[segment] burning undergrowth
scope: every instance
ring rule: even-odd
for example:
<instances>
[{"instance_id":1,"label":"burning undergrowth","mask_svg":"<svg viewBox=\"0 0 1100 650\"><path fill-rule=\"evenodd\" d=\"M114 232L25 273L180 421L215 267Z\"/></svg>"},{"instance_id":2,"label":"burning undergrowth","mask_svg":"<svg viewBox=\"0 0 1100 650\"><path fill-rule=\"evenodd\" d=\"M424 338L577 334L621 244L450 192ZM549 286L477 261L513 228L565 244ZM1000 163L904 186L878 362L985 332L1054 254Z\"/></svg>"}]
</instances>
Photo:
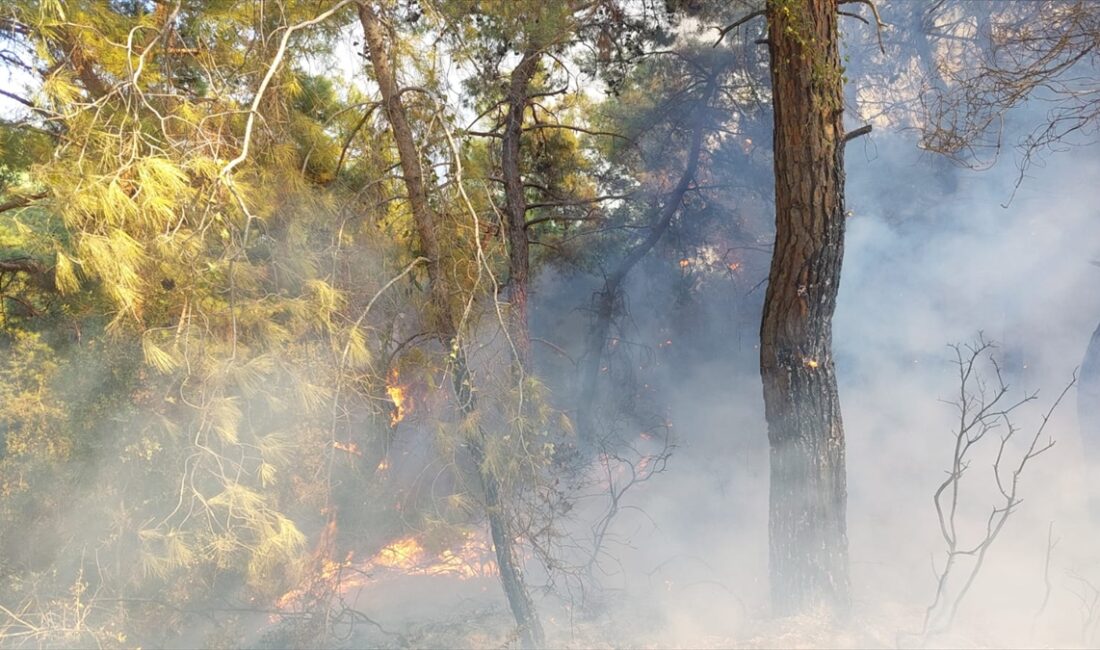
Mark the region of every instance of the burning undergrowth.
<instances>
[{"instance_id":1,"label":"burning undergrowth","mask_svg":"<svg viewBox=\"0 0 1100 650\"><path fill-rule=\"evenodd\" d=\"M424 87L360 104L293 66L249 69L245 79L186 107L201 128L160 138L91 137L95 173L80 174L69 144L19 174L51 169L40 185L11 195L34 204L0 238L28 248L0 261L4 357L0 362L0 509L12 523L0 531L0 643L16 646L405 647L889 647L1051 645L1095 647L1100 640L1100 567L1084 496L1096 492L1088 393L1064 392L1100 314L1095 271L1097 227L1088 203L1095 149L1022 180L1012 169L973 175L918 156L915 142L879 114L873 135L847 144L846 258L829 352L791 355L788 376L837 373L847 441L846 530L854 592L850 619L811 614L774 620L769 614L769 441L761 393L760 327L776 233L767 64L759 23L745 23L718 46L681 32L670 51L650 54L601 101L582 92L567 101L573 71L537 47L518 54L531 64L527 101L505 130L500 82L461 84L476 99L452 103L450 80L424 73ZM470 3L357 3L371 58L371 76L393 63L403 84L432 66L404 60L443 14ZM210 130L251 79L276 80L240 121L261 117L251 153L225 167L194 150L232 151ZM173 94L128 95L142 80L131 66L104 77L129 81L98 103L113 130L176 123L153 107ZM618 65L610 46L627 3L595 2L598 67ZM476 45L539 22L477 10ZM893 63L891 29L853 60L851 76ZM158 37L143 23L104 37L106 43L161 37L171 55L190 56L168 28ZM511 38L469 60L495 68L510 60ZM86 53L63 42L57 65L97 53L98 41ZM95 82L95 64L57 79ZM936 3L950 18L980 3ZM916 80L915 70L889 69L890 84ZM898 88L849 99L890 103ZM459 115L494 106L464 130ZM711 21L707 2L678 4ZM56 123L80 130L70 118L68 96ZM950 27L954 44L971 24L961 18ZM881 3L903 16L919 3ZM807 310L808 281L791 298ZM137 69L160 56L150 44ZM403 100L409 129L395 124Z\"/></svg>"}]
</instances>

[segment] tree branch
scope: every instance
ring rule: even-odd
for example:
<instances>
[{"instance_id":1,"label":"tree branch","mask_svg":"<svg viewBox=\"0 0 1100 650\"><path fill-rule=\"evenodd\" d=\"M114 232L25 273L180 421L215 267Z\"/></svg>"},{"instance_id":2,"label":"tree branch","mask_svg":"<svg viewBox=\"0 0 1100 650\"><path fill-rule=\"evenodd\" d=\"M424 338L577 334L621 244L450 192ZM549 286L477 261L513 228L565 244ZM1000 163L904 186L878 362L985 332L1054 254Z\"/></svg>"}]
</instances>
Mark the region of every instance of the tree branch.
<instances>
[{"instance_id":1,"label":"tree branch","mask_svg":"<svg viewBox=\"0 0 1100 650\"><path fill-rule=\"evenodd\" d=\"M757 17L761 17L765 15L765 10L761 9L750 13L723 28L713 27L719 30L719 37L711 47L716 47L719 45L729 32Z\"/></svg>"},{"instance_id":2,"label":"tree branch","mask_svg":"<svg viewBox=\"0 0 1100 650\"><path fill-rule=\"evenodd\" d=\"M28 257L17 257L4 260L0 260L0 273L17 272L21 272L31 274L38 274L42 272L42 266L38 261Z\"/></svg>"},{"instance_id":3,"label":"tree branch","mask_svg":"<svg viewBox=\"0 0 1100 650\"><path fill-rule=\"evenodd\" d=\"M220 175L225 178L238 165L247 159L256 116L261 102L266 90L285 56L289 40L295 31L320 23L353 1L351 0L342 0L334 6L314 18L286 27L275 56L268 69L259 87L250 107L243 137L242 149L238 156L225 165L221 171Z\"/></svg>"},{"instance_id":4,"label":"tree branch","mask_svg":"<svg viewBox=\"0 0 1100 650\"><path fill-rule=\"evenodd\" d=\"M844 134L843 141L845 143L872 132L873 127L871 124L867 124Z\"/></svg>"},{"instance_id":5,"label":"tree branch","mask_svg":"<svg viewBox=\"0 0 1100 650\"><path fill-rule=\"evenodd\" d=\"M522 131L530 131L540 129L565 129L596 136L608 136L622 139L630 142L631 138L618 133L592 130L581 127L556 123L538 123L524 127Z\"/></svg>"},{"instance_id":6,"label":"tree branch","mask_svg":"<svg viewBox=\"0 0 1100 650\"><path fill-rule=\"evenodd\" d=\"M33 201L44 198L48 195L46 192L39 193L27 196L17 197L3 203L0 203L0 214L15 209L27 206Z\"/></svg>"}]
</instances>

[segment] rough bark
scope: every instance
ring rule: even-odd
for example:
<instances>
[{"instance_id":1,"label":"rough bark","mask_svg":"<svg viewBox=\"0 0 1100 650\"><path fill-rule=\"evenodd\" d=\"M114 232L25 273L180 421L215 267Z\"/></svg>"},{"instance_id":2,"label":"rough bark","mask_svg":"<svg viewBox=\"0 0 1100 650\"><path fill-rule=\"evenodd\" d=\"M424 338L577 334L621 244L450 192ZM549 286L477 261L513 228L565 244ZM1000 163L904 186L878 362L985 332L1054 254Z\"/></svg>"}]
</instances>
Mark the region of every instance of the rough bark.
<instances>
[{"instance_id":1,"label":"rough bark","mask_svg":"<svg viewBox=\"0 0 1100 650\"><path fill-rule=\"evenodd\" d=\"M576 421L578 437L582 448L589 448L598 442L593 415L602 358L612 320L621 297L622 285L630 271L660 240L668 229L697 173L706 129L705 111L717 88L717 72L709 81L702 102L699 107L683 172L678 182L656 215L647 238L631 249L605 279L602 290L597 294L595 318L587 336L581 368L581 378Z\"/></svg>"},{"instance_id":2,"label":"rough bark","mask_svg":"<svg viewBox=\"0 0 1100 650\"><path fill-rule=\"evenodd\" d=\"M448 307L449 301L441 275L440 249L436 229L437 218L428 200L421 164L421 158L416 146L414 136L390 62L382 23L368 4L359 4L359 15L365 38L367 54L382 96L382 105L397 146L403 181L406 188L422 255L429 260L426 264L429 280L433 325L442 337L449 339L455 334Z\"/></svg>"},{"instance_id":3,"label":"rough bark","mask_svg":"<svg viewBox=\"0 0 1100 650\"><path fill-rule=\"evenodd\" d=\"M1089 487L1089 504L1093 520L1100 520L1100 465L1100 326L1098 326L1091 338L1081 366L1078 388L1078 415L1084 456L1088 464L1087 471L1089 475L1086 482Z\"/></svg>"},{"instance_id":4,"label":"rough bark","mask_svg":"<svg viewBox=\"0 0 1100 650\"><path fill-rule=\"evenodd\" d=\"M530 351L530 339L528 321L529 247L525 223L527 206L520 166L521 152L521 140L524 116L527 107L530 82L536 70L540 54L536 49L528 49L510 75L506 104L508 108L502 138L501 164L505 190L505 214L508 243L510 276L509 281L510 327L519 367L527 369Z\"/></svg>"},{"instance_id":5,"label":"rough bark","mask_svg":"<svg viewBox=\"0 0 1100 650\"><path fill-rule=\"evenodd\" d=\"M771 460L769 521L771 598L775 615L792 615L822 608L842 615L849 607L848 547L846 531L845 443L831 345L831 327L840 276L844 233L844 176L843 172L842 75L838 51L837 0L768 0L767 12L774 110L774 161L776 204L776 237L761 327L761 369Z\"/></svg>"},{"instance_id":6,"label":"rough bark","mask_svg":"<svg viewBox=\"0 0 1100 650\"><path fill-rule=\"evenodd\" d=\"M421 169L421 160L388 56L382 24L372 7L362 2L359 6L359 18L364 31L367 54L382 96L382 103L398 149L399 160L422 253L428 260L429 288L434 328L439 338L455 354L453 380L456 394L463 416L470 417L476 409L476 401L472 392L465 354L457 343L457 329L449 305L449 298L441 275L440 248L436 226L438 217L429 203ZM543 630L522 575L509 528L506 504L501 501L501 483L486 465L484 446L487 436L478 426L476 438L468 445L471 455L477 466L486 503L486 511L503 588L518 627L520 641L525 648L541 647L544 643Z\"/></svg>"}]
</instances>

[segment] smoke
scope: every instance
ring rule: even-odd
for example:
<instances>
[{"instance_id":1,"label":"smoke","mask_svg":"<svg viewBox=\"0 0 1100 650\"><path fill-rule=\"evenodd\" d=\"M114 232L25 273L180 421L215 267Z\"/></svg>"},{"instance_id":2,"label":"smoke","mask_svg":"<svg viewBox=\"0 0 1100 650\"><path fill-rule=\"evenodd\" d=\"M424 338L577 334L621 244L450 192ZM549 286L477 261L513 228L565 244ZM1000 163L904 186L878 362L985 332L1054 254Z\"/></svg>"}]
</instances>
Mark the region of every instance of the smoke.
<instances>
[{"instance_id":1,"label":"smoke","mask_svg":"<svg viewBox=\"0 0 1100 650\"><path fill-rule=\"evenodd\" d=\"M554 646L913 646L945 559L932 496L950 465L959 381L949 343L972 341L979 331L1000 345L994 353L1016 400L1039 390L1037 399L1013 415L1024 441L1074 373L1100 317L1099 270L1088 263L1100 256L1100 223L1093 214L1100 160L1096 146L1061 152L1020 179L1010 155L984 173L955 167L919 150L913 134L886 129L850 143L847 154L848 234L833 337L848 446L848 517L855 605L852 621L837 628L813 617L776 622L768 618L767 565L768 449L755 342L769 255L757 249L739 252L737 269L696 270L705 256L687 236L656 248L630 277L626 299L629 311L613 333L622 343L611 376L625 385L604 387L608 412L633 409L638 418L617 423L629 440L657 421L670 423L675 448L666 469L623 494L593 572L601 592L540 594L539 604ZM1084 505L1088 482L1072 390L1047 427L1057 445L1028 465L1019 485L1023 500L993 545L950 635L934 637L931 645L987 647L1095 644L1100 561ZM347 603L382 626L348 625L347 645L486 646L507 638L511 624L497 580L419 575L392 581L374 580ZM539 374L563 411L575 400L576 361L590 320L591 295L601 286L594 276L542 269L532 292L532 326ZM395 521L383 521L381 493L361 491L358 466L341 473L343 544L381 545L401 533ZM981 539L991 509L999 502L992 468L1001 429L975 450L958 515L964 544ZM409 471L436 488L435 467L428 468L432 433L404 429L389 451L412 459L393 469L394 483L421 485L401 474ZM600 494L577 505L564 531L583 539L611 506ZM279 636L259 637L268 617L256 615L242 623L246 643L279 645ZM729 214L752 224L769 221L768 205L746 202ZM193 622L181 643L208 643L211 626ZM1037 108L1018 115L1019 132L1044 118ZM641 437L642 453L655 453L661 442ZM224 587L227 603L245 592L234 584ZM117 477L97 474L94 484L108 484ZM530 576L542 579L532 559Z\"/></svg>"},{"instance_id":2,"label":"smoke","mask_svg":"<svg viewBox=\"0 0 1100 650\"><path fill-rule=\"evenodd\" d=\"M847 155L849 231L833 336L848 445L850 558L856 599L852 625L839 631L814 620L775 622L767 621L767 441L755 356L755 319L708 309L699 341L726 340L721 352L684 367L671 360L642 379L659 382L678 445L667 472L627 495L632 508L614 523L618 543L605 583L622 593L596 632L612 643L685 645L913 645L934 592L944 550L931 497L951 463L959 379L950 343L973 341L980 333L999 344L993 352L1014 398L1038 391L1037 399L1013 414L1020 443L1028 441L1055 398L1070 381L1100 316L1094 260L1100 233L1094 214L1095 148L1080 148L1031 170L1017 189L1018 170L1009 159L985 172L952 168L919 150L910 134L886 132L852 144ZM1100 582L1084 501L1086 476L1072 390L1045 429L1057 444L1028 465L1020 480L1021 503L993 545L950 634L931 638L931 644L986 646L1087 643L1089 581ZM964 477L958 519L962 546L980 541L997 493L992 467L1002 429L975 448L973 466ZM668 332L649 328L676 318L648 287L658 278L640 276L630 285L631 335L656 346ZM729 300L758 315L759 296L741 288ZM556 277L542 285L544 291L569 293L570 282ZM691 355L692 341L672 341L678 355ZM1014 443L1008 450L1014 460L1024 450ZM992 366L986 366L985 381L995 383Z\"/></svg>"}]
</instances>

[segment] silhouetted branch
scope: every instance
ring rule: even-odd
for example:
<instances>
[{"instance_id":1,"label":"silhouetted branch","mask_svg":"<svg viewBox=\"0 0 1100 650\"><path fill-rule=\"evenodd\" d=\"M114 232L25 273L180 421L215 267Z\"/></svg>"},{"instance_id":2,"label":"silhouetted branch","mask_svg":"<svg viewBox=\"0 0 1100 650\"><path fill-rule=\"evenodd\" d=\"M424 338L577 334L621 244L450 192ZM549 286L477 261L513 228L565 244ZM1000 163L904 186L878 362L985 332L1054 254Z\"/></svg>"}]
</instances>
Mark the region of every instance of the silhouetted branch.
<instances>
[{"instance_id":1,"label":"silhouetted branch","mask_svg":"<svg viewBox=\"0 0 1100 650\"><path fill-rule=\"evenodd\" d=\"M1029 462L1053 447L1056 442L1051 438L1041 440L1049 420L1066 395L1077 382L1077 372L1046 412L1019 461L1012 468L1006 467L1008 445L1020 431L1011 418L1012 412L1038 397L1035 393L1027 394L1021 399L1011 403L1004 401L1009 391L993 353L995 346L980 333L974 343L953 345L959 381L958 399L954 404L958 411L951 468L933 496L939 528L946 547L946 564L937 573L937 587L932 603L927 607L920 636L926 640L933 634L949 631L961 605L982 570L987 553L1002 531L1008 519L1022 501L1018 494L1020 479ZM972 545L963 545L960 540L958 515L961 505L961 479L971 465L974 449L991 431L1003 429L993 464L994 482L1003 501L993 507L986 521L984 534ZM962 585L953 595L949 593L949 584L961 560L966 557L974 558ZM983 360L992 368L996 382L990 388L976 371ZM942 624L934 628L933 623L938 619L944 619Z\"/></svg>"},{"instance_id":2,"label":"silhouetted branch","mask_svg":"<svg viewBox=\"0 0 1100 650\"><path fill-rule=\"evenodd\" d=\"M761 9L750 13L723 28L714 27L720 32L718 38L712 46L712 47L716 47L719 45L729 32L757 17L761 17L765 15L765 10Z\"/></svg>"}]
</instances>

